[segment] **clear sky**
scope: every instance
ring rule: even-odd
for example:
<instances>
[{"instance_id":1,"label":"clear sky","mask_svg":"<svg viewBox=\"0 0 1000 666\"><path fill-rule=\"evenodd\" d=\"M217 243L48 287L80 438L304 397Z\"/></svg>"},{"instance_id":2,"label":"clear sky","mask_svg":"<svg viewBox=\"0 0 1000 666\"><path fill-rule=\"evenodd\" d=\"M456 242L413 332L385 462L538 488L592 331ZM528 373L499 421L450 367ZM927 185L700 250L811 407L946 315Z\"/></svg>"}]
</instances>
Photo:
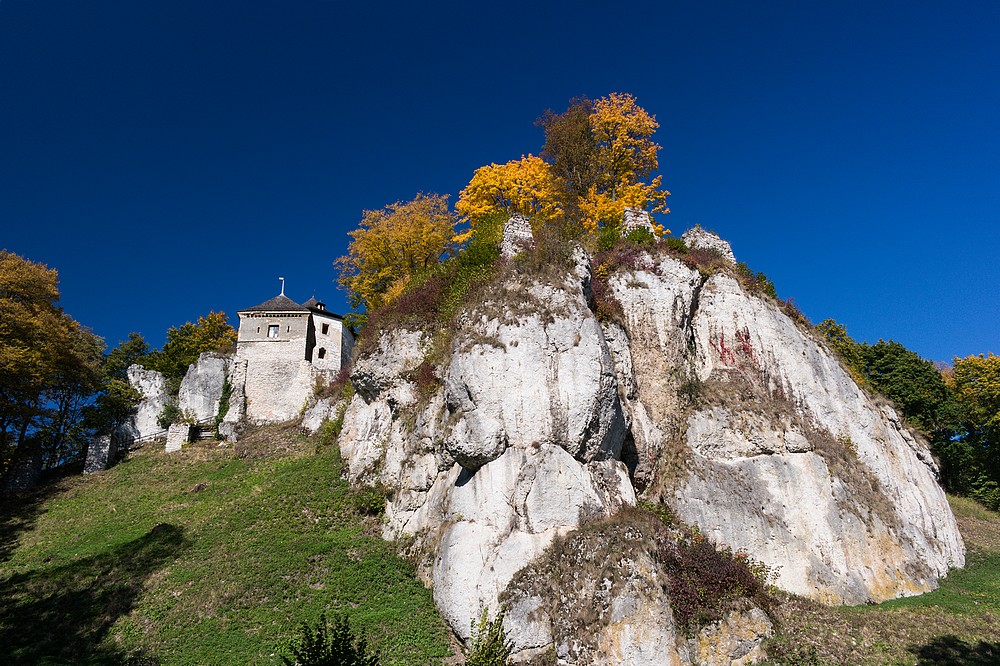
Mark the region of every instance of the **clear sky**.
<instances>
[{"instance_id":1,"label":"clear sky","mask_svg":"<svg viewBox=\"0 0 1000 666\"><path fill-rule=\"evenodd\" d=\"M772 278L781 297L791 297L813 322L834 317L858 340L895 339L933 361L1000 349L1000 205L1000 2L845 1L729 2L343 2L332 0L0 0L0 246L60 270L63 308L113 345L135 330L159 347L166 329L216 309L234 313L276 295L283 275L289 296L301 302L315 294L338 313L347 307L332 268L363 212L422 192L451 193L453 202L477 166L539 152L543 137L533 122L547 107L561 112L573 96L629 92L660 121L661 169L673 212L663 222L677 234L699 222L730 241L738 258Z\"/></svg>"}]
</instances>

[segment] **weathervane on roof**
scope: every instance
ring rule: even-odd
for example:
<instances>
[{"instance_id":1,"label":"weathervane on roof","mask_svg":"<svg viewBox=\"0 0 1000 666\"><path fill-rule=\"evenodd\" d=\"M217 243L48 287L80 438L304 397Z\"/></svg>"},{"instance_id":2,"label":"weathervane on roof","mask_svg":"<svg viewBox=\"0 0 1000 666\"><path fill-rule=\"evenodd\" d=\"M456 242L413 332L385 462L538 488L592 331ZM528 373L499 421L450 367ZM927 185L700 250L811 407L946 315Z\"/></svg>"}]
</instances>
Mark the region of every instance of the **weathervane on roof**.
<instances>
[{"instance_id":1,"label":"weathervane on roof","mask_svg":"<svg viewBox=\"0 0 1000 666\"><path fill-rule=\"evenodd\" d=\"M280 295L284 296L285 295L284 291L285 283L285 279L286 278L282 277L277 278L281 281L281 290Z\"/></svg>"}]
</instances>

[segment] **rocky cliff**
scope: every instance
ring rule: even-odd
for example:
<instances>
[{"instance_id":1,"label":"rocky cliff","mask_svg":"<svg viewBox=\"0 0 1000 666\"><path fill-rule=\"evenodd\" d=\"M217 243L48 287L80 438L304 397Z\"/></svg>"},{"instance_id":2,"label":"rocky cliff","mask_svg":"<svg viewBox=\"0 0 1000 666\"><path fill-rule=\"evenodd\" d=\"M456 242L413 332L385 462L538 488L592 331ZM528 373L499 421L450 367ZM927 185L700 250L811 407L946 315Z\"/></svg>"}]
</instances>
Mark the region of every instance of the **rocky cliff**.
<instances>
[{"instance_id":1,"label":"rocky cliff","mask_svg":"<svg viewBox=\"0 0 1000 666\"><path fill-rule=\"evenodd\" d=\"M358 358L351 377L357 392L346 409L340 445L355 481L383 484L389 491L386 536L410 535L421 552L439 609L458 635L468 638L470 619L506 600L508 630L522 658L552 647L568 663L745 663L770 627L760 609L751 605L702 630L710 635L701 642L676 630L659 564L636 535L630 547L596 557L615 561L591 582L608 590L598 599L584 588L578 598L554 585L546 588L525 568L582 526L605 525L609 536L618 528L608 518L635 504L637 494L657 503L719 544L746 551L778 572L777 586L830 604L875 601L931 590L950 567L964 564L963 546L926 446L905 428L891 407L859 388L823 344L772 300L754 293L715 238L690 240L708 260L700 262L662 248L588 256L578 248L564 270L541 277L510 260L486 298L464 309L442 355L439 331L385 330ZM581 637L565 631L581 606L599 607L600 624Z\"/></svg>"}]
</instances>

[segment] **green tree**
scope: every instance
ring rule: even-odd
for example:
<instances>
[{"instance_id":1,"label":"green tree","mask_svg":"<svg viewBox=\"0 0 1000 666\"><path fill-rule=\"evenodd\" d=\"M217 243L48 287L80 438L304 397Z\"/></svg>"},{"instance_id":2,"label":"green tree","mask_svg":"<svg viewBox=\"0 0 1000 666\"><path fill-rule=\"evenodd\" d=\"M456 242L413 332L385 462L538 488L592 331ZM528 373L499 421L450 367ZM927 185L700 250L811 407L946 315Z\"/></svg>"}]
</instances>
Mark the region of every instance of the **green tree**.
<instances>
[{"instance_id":1,"label":"green tree","mask_svg":"<svg viewBox=\"0 0 1000 666\"><path fill-rule=\"evenodd\" d=\"M127 370L132 364L140 364L149 355L149 346L140 334L132 332L126 341L122 341L103 358L100 375L101 380L97 395L85 413L85 421L89 429L102 434L114 434L123 426L143 397L128 381Z\"/></svg>"},{"instance_id":2,"label":"green tree","mask_svg":"<svg viewBox=\"0 0 1000 666\"><path fill-rule=\"evenodd\" d=\"M228 353L233 351L237 338L237 332L228 322L228 318L225 313L212 311L207 315L199 317L196 323L188 322L179 327L172 327L167 331L165 343L161 349L145 356L140 362L146 367L163 373L172 391L176 392L189 366L195 362L200 354L206 352L215 352ZM126 355L128 351L123 351L122 356Z\"/></svg>"},{"instance_id":3,"label":"green tree","mask_svg":"<svg viewBox=\"0 0 1000 666\"><path fill-rule=\"evenodd\" d=\"M955 359L950 375L951 382L963 411L962 451L966 466L965 481L968 486L969 494L994 510L1000 510L1000 358L991 353Z\"/></svg>"}]
</instances>

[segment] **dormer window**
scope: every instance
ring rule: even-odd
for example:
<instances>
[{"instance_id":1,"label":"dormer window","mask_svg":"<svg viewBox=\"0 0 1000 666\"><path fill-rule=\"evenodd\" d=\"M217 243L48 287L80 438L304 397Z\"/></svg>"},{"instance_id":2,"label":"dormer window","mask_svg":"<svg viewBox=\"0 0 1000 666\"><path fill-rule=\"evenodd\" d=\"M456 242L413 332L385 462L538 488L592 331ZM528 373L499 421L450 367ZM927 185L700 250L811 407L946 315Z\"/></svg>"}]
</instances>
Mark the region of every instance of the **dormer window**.
<instances>
[{"instance_id":1,"label":"dormer window","mask_svg":"<svg viewBox=\"0 0 1000 666\"><path fill-rule=\"evenodd\" d=\"M279 330L279 325L273 324L268 326L268 338L278 338Z\"/></svg>"}]
</instances>

